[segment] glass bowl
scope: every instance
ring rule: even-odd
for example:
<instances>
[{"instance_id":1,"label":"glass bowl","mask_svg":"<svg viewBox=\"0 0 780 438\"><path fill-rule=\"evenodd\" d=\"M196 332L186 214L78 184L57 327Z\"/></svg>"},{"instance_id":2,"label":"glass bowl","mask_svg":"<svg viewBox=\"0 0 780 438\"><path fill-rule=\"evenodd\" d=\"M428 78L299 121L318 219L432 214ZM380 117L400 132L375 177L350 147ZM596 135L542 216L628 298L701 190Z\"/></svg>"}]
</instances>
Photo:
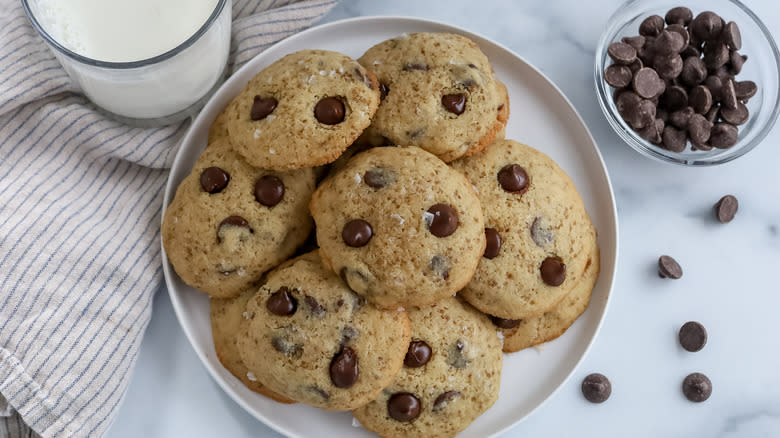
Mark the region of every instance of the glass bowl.
<instances>
[{"instance_id":1,"label":"glass bowl","mask_svg":"<svg viewBox=\"0 0 780 438\"><path fill-rule=\"evenodd\" d=\"M704 166L722 164L742 156L757 146L768 134L780 113L780 55L776 44L768 29L752 11L738 0L691 0L685 1L630 0L623 4L610 18L599 42L595 64L595 84L599 103L609 123L619 136L631 147L646 156L665 162L691 166ZM604 78L604 69L612 63L607 52L608 45L626 36L639 35L639 25L647 17L654 14L664 17L669 9L683 5L689 7L695 16L704 11L712 11L721 16L726 22L733 21L740 27L743 45L740 53L749 57L737 79L738 81L751 80L758 85L758 92L746 103L751 118L739 128L738 142L732 148L706 151L694 151L688 146L685 151L677 153L664 149L641 138L622 118L618 112L613 97L614 89L607 84Z\"/></svg>"}]
</instances>

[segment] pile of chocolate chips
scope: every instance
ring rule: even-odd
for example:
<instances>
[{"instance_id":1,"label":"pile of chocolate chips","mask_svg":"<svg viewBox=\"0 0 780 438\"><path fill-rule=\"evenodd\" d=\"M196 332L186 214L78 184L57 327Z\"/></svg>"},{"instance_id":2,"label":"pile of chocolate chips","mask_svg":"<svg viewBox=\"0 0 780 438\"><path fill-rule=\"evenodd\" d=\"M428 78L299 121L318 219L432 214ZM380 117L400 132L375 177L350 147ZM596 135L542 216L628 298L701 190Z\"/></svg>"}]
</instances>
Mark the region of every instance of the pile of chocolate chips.
<instances>
[{"instance_id":1,"label":"pile of chocolate chips","mask_svg":"<svg viewBox=\"0 0 780 438\"><path fill-rule=\"evenodd\" d=\"M616 89L614 99L620 115L640 136L650 142L673 152L683 152L690 140L692 150L708 151L714 147L725 149L735 145L738 138L738 126L747 122L749 113L745 104L757 91L757 85L751 81L736 81L735 77L740 73L748 57L738 52L743 44L737 23L726 21L713 12L705 11L695 17L688 7L675 7L667 12L666 16L652 15L641 23L638 36L626 37L609 45L608 52L614 63L606 68L604 76L607 83Z\"/></svg>"}]
</instances>

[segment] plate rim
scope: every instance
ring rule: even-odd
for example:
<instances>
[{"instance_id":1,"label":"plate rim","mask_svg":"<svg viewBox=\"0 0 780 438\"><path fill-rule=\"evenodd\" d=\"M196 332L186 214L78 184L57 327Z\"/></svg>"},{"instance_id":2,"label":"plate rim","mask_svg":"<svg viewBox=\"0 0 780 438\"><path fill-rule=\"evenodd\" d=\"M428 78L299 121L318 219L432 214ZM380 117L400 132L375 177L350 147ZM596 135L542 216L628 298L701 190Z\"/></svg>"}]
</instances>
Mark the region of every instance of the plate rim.
<instances>
[{"instance_id":1,"label":"plate rim","mask_svg":"<svg viewBox=\"0 0 780 438\"><path fill-rule=\"evenodd\" d=\"M378 21L403 22L425 26L440 26L470 38L473 36L493 44L521 61L549 84L566 103L584 129L595 153L604 175L608 189L607 196L611 207L610 218L614 224L614 261L610 272L600 271L598 282L609 281L602 314L591 337L582 353L568 373L542 401L520 418L489 435L491 437L499 436L521 423L549 402L572 377L589 353L602 328L610 307L620 253L619 234L619 223L613 185L605 161L596 141L580 113L555 82L525 58L503 44L480 33L468 30L462 27L437 20L411 16L393 15L368 15L341 19L316 25L276 42L245 62L241 67L230 75L211 96L187 129L181 140L167 178L160 220L161 225L168 205L177 188L173 188L173 169L178 167L183 157L183 145L192 141L196 127L202 124L205 117L204 110L226 86L251 67L252 62L268 50L280 44L285 44L305 37L309 34L329 28L364 22ZM160 239L162 264L166 289L179 325L192 348L211 377L230 398L252 416L268 427L285 436L295 436L291 432L248 405L243 399L234 395L234 391L211 363L205 352L196 347L195 336L183 322L185 310L176 293L172 292L174 287L171 279L173 272L167 257L161 234Z\"/></svg>"}]
</instances>

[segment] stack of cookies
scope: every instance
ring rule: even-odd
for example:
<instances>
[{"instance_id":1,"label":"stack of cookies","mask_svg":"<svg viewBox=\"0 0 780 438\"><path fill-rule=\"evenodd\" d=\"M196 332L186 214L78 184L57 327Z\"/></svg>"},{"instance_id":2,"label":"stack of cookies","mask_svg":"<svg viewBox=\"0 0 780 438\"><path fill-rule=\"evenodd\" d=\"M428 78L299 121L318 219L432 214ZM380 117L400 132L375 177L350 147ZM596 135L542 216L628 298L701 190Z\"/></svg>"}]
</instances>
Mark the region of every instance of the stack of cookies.
<instances>
[{"instance_id":1,"label":"stack of cookies","mask_svg":"<svg viewBox=\"0 0 780 438\"><path fill-rule=\"evenodd\" d=\"M213 122L206 148L165 213L162 231L166 255L183 281L211 296L212 332L217 355L224 366L252 390L283 403L299 402L328 410L350 410L363 426L384 436L454 436L494 404L498 397L503 354L542 343L560 336L586 308L600 268L595 229L571 180L551 159L539 151L502 137L509 114L508 92L475 42L453 34L424 33L401 36L375 45L357 61L336 52L307 50L288 55L257 74Z\"/></svg>"}]
</instances>

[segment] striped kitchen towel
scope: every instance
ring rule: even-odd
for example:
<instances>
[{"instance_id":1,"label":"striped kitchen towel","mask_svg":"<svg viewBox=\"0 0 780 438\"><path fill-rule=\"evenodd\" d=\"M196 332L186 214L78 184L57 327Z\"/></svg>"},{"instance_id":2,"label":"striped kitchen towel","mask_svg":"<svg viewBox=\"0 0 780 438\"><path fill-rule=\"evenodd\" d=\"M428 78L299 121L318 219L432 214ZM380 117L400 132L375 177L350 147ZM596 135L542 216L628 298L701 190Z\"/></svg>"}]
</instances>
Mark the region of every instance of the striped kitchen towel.
<instances>
[{"instance_id":1,"label":"striped kitchen towel","mask_svg":"<svg viewBox=\"0 0 780 438\"><path fill-rule=\"evenodd\" d=\"M103 117L79 92L25 17L19 0L0 0L0 437L99 437L108 430L124 397L151 312L153 294L163 287L159 230L164 186L178 141L187 128L187 123L155 129L132 128ZM273 43L309 26L335 7L337 0L233 0L233 43L229 71L234 70Z\"/></svg>"}]
</instances>

